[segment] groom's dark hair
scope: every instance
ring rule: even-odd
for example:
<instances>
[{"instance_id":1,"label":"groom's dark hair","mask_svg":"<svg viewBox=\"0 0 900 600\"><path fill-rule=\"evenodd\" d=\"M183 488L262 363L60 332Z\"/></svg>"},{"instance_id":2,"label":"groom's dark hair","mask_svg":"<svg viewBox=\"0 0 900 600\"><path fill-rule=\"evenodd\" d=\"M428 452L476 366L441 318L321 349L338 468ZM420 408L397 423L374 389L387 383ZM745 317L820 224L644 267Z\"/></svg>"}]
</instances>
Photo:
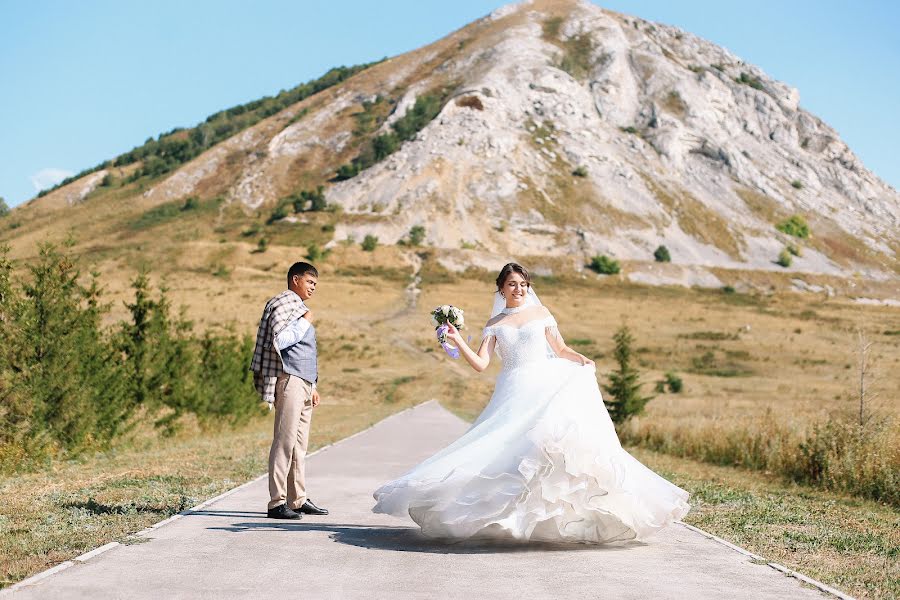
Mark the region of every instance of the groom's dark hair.
<instances>
[{"instance_id":1,"label":"groom's dark hair","mask_svg":"<svg viewBox=\"0 0 900 600\"><path fill-rule=\"evenodd\" d=\"M290 268L287 274L287 283L289 287L292 279L295 275L301 277L307 273L317 278L319 275L317 269L312 264L305 262L295 262Z\"/></svg>"}]
</instances>

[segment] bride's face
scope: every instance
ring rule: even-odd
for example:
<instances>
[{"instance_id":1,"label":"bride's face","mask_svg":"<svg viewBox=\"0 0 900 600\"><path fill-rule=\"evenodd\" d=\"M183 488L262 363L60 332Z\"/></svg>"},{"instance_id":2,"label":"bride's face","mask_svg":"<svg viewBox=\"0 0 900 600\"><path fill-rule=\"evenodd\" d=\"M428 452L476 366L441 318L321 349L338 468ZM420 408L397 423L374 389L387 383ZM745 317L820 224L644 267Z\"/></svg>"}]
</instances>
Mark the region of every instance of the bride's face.
<instances>
[{"instance_id":1,"label":"bride's face","mask_svg":"<svg viewBox=\"0 0 900 600\"><path fill-rule=\"evenodd\" d=\"M510 308L524 306L529 286L528 282L518 273L512 272L504 282L502 289L500 290L506 301L506 306Z\"/></svg>"}]
</instances>

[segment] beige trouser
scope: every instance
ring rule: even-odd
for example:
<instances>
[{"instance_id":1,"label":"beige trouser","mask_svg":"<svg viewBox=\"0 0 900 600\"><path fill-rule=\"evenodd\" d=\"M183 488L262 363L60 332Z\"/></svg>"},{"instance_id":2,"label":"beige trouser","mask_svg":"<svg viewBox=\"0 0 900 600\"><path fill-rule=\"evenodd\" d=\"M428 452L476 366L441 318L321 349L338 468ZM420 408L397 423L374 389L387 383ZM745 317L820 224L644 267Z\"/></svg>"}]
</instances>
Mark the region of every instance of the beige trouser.
<instances>
[{"instance_id":1,"label":"beige trouser","mask_svg":"<svg viewBox=\"0 0 900 600\"><path fill-rule=\"evenodd\" d=\"M284 374L278 377L276 384L274 408L275 413L273 442L270 451L268 468L270 500L267 507L271 509L285 503L292 509L298 508L306 501L305 476L305 456L307 451L312 413L312 384L299 377Z\"/></svg>"}]
</instances>

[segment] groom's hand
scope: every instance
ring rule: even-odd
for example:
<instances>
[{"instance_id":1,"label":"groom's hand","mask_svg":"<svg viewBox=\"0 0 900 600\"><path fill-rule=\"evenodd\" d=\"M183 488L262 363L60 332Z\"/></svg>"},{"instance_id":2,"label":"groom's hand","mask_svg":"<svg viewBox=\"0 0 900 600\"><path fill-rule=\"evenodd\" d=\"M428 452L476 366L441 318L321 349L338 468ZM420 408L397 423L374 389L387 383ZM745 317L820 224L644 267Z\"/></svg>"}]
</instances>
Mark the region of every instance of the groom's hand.
<instances>
[{"instance_id":1,"label":"groom's hand","mask_svg":"<svg viewBox=\"0 0 900 600\"><path fill-rule=\"evenodd\" d=\"M313 389L311 398L312 402L312 407L315 407L314 408L318 406L320 402L320 396L318 390L314 390Z\"/></svg>"}]
</instances>

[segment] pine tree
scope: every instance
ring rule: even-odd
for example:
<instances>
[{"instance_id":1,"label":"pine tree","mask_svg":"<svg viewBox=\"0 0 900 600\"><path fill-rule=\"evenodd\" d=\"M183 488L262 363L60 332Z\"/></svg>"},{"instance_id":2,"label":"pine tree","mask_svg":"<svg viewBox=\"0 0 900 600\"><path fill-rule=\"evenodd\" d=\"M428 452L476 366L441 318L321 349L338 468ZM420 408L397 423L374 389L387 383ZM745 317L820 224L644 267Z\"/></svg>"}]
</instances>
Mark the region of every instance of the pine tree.
<instances>
[{"instance_id":1,"label":"pine tree","mask_svg":"<svg viewBox=\"0 0 900 600\"><path fill-rule=\"evenodd\" d=\"M604 400L613 421L618 425L624 423L633 416L641 413L653 396L641 396L640 389L642 384L639 380L639 373L632 365L632 352L631 347L634 341L633 337L627 326L623 325L614 336L615 345L614 356L618 364L618 369L609 374L609 384L603 386L611 399Z\"/></svg>"},{"instance_id":2,"label":"pine tree","mask_svg":"<svg viewBox=\"0 0 900 600\"><path fill-rule=\"evenodd\" d=\"M29 435L32 419L31 410L32 404L16 385L20 377L21 368L17 359L17 351L21 346L19 342L18 313L21 309L21 299L11 281L12 263L8 258L9 247L0 245L0 470L6 472L26 458L31 450L27 441L34 439Z\"/></svg>"},{"instance_id":3,"label":"pine tree","mask_svg":"<svg viewBox=\"0 0 900 600\"><path fill-rule=\"evenodd\" d=\"M99 303L100 291L95 277L87 288L79 282L81 275L74 262L51 244L41 247L38 261L29 268L30 280L22 286L25 298L17 317L20 334L16 360L21 370L21 376L17 384L32 403L31 422L34 436L49 435L60 449L75 451L90 447L105 446L122 424L120 373L118 363L101 330L101 318L108 308Z\"/></svg>"},{"instance_id":4,"label":"pine tree","mask_svg":"<svg viewBox=\"0 0 900 600\"><path fill-rule=\"evenodd\" d=\"M131 322L122 322L118 338L118 346L125 356L126 385L129 391L128 395L133 407L145 406L154 413L163 408L170 409L155 422L170 434L176 429L176 422L185 412L189 412L194 403L192 391L198 387L191 384L196 361L188 349L191 324L182 318L172 319L170 305L164 288L160 290L158 299L151 298L148 273L140 272L132 283L135 295L134 303L125 304L131 314Z\"/></svg>"}]
</instances>

